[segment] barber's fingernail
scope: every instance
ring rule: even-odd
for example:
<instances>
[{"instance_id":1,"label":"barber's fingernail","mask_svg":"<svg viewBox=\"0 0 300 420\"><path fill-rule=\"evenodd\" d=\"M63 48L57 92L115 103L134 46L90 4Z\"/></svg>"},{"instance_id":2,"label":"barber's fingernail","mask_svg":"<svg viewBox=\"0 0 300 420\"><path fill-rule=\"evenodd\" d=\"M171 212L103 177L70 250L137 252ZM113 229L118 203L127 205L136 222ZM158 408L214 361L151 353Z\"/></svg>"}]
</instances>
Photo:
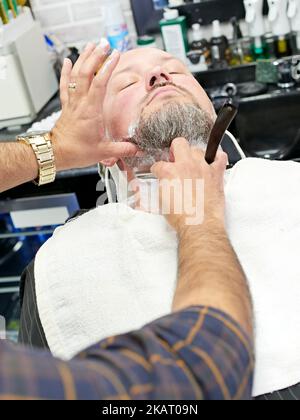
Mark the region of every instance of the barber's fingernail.
<instances>
[{"instance_id":1,"label":"barber's fingernail","mask_svg":"<svg viewBox=\"0 0 300 420\"><path fill-rule=\"evenodd\" d=\"M115 49L113 50L112 51L109 57L108 56L108 61L111 61L109 62L113 61L113 60L119 53L119 51Z\"/></svg>"},{"instance_id":2,"label":"barber's fingernail","mask_svg":"<svg viewBox=\"0 0 300 420\"><path fill-rule=\"evenodd\" d=\"M107 39L105 38L101 38L99 45L102 49L104 49L108 47L109 47L110 44L109 43Z\"/></svg>"},{"instance_id":3,"label":"barber's fingernail","mask_svg":"<svg viewBox=\"0 0 300 420\"><path fill-rule=\"evenodd\" d=\"M117 54L119 54L120 53L116 50L113 50L112 54L109 57L106 61L101 69L101 74L104 74L110 66L114 60Z\"/></svg>"},{"instance_id":4,"label":"barber's fingernail","mask_svg":"<svg viewBox=\"0 0 300 420\"><path fill-rule=\"evenodd\" d=\"M103 54L103 53L107 54L107 53L110 49L110 45L108 43L104 45L103 45L100 43L97 47L97 51L98 51Z\"/></svg>"}]
</instances>

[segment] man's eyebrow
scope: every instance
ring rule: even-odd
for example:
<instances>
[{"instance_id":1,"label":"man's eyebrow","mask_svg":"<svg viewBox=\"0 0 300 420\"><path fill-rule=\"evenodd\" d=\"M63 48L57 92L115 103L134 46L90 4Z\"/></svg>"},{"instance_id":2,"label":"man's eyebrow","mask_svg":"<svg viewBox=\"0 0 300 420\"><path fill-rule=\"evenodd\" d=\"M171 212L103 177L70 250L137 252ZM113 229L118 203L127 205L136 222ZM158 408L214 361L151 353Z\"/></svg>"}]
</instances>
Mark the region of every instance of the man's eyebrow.
<instances>
[{"instance_id":1,"label":"man's eyebrow","mask_svg":"<svg viewBox=\"0 0 300 420\"><path fill-rule=\"evenodd\" d=\"M125 73L132 71L134 71L134 67L132 65L128 65L128 66L124 68L113 74L114 77L117 77ZM176 57L171 56L169 57L163 57L162 61L166 62L174 60L176 60Z\"/></svg>"}]
</instances>

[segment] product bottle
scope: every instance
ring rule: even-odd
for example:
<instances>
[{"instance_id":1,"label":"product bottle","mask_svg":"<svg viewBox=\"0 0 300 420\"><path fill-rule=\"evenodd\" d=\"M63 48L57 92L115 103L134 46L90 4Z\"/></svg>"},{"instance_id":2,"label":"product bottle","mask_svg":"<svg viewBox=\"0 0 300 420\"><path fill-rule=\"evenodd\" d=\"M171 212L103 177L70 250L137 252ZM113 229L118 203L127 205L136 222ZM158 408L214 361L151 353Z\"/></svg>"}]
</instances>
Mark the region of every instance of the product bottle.
<instances>
[{"instance_id":1,"label":"product bottle","mask_svg":"<svg viewBox=\"0 0 300 420\"><path fill-rule=\"evenodd\" d=\"M211 40L211 46L212 66L215 68L223 68L227 66L226 55L228 48L228 42L227 38L223 35L222 34L221 30L220 21L216 20L214 21L213 22L213 36Z\"/></svg>"},{"instance_id":2,"label":"product bottle","mask_svg":"<svg viewBox=\"0 0 300 420\"><path fill-rule=\"evenodd\" d=\"M202 28L201 30L201 25L197 23L197 24L192 25L192 41L190 45L190 52L196 51L202 56L204 56L204 62L209 62L210 58L210 46L208 41L204 38Z\"/></svg>"},{"instance_id":3,"label":"product bottle","mask_svg":"<svg viewBox=\"0 0 300 420\"><path fill-rule=\"evenodd\" d=\"M253 54L256 60L261 60L270 58L267 52L267 48L264 42L264 38L260 37L255 37L253 41Z\"/></svg>"},{"instance_id":4,"label":"product bottle","mask_svg":"<svg viewBox=\"0 0 300 420\"><path fill-rule=\"evenodd\" d=\"M131 45L128 28L125 19L119 0L104 0L104 7L103 11L105 22L106 31L106 35L112 49L116 49L122 52L127 51L131 49Z\"/></svg>"},{"instance_id":5,"label":"product bottle","mask_svg":"<svg viewBox=\"0 0 300 420\"><path fill-rule=\"evenodd\" d=\"M156 41L154 37L145 35L146 36L139 37L137 40L137 47L140 48L157 48L157 46Z\"/></svg>"},{"instance_id":6,"label":"product bottle","mask_svg":"<svg viewBox=\"0 0 300 420\"><path fill-rule=\"evenodd\" d=\"M1 3L0 1L0 26L5 25L9 23L9 20L7 15L2 4Z\"/></svg>"},{"instance_id":7,"label":"product bottle","mask_svg":"<svg viewBox=\"0 0 300 420\"><path fill-rule=\"evenodd\" d=\"M162 9L168 6L168 0L153 0L154 5L155 9Z\"/></svg>"},{"instance_id":8,"label":"product bottle","mask_svg":"<svg viewBox=\"0 0 300 420\"><path fill-rule=\"evenodd\" d=\"M166 51L186 63L186 55L188 51L187 21L185 16L179 16L179 13L177 9L165 9L164 18L160 21L160 25L164 43L165 49Z\"/></svg>"},{"instance_id":9,"label":"product bottle","mask_svg":"<svg viewBox=\"0 0 300 420\"><path fill-rule=\"evenodd\" d=\"M241 41L242 45L243 55L243 64L246 64L253 63L255 59L253 54L252 43L252 39L249 37L244 37Z\"/></svg>"},{"instance_id":10,"label":"product bottle","mask_svg":"<svg viewBox=\"0 0 300 420\"><path fill-rule=\"evenodd\" d=\"M202 30L200 24L197 23L192 25L192 38L193 40L190 46L190 48L192 51L197 50L203 50L208 48L208 43L206 39L204 39Z\"/></svg>"},{"instance_id":11,"label":"product bottle","mask_svg":"<svg viewBox=\"0 0 300 420\"><path fill-rule=\"evenodd\" d=\"M294 41L293 50L294 54L299 54L300 52L300 0L289 0L288 11L288 16L290 20L293 33L294 37Z\"/></svg>"},{"instance_id":12,"label":"product bottle","mask_svg":"<svg viewBox=\"0 0 300 420\"><path fill-rule=\"evenodd\" d=\"M276 52L276 45L275 38L272 32L269 32L265 34L264 39L269 59L273 59L274 61L277 57Z\"/></svg>"},{"instance_id":13,"label":"product bottle","mask_svg":"<svg viewBox=\"0 0 300 420\"><path fill-rule=\"evenodd\" d=\"M239 22L236 17L231 18L231 22L233 29L233 38L231 42L230 43L230 53L229 64L232 66L242 65L244 62L244 54L242 46L242 41L243 35L240 28Z\"/></svg>"},{"instance_id":14,"label":"product bottle","mask_svg":"<svg viewBox=\"0 0 300 420\"><path fill-rule=\"evenodd\" d=\"M290 24L287 13L288 7L288 0L268 0L269 8L269 14L268 18L272 28L272 32L277 38L275 42L276 48L276 54L278 58L280 58L291 55L291 38L290 34L291 30Z\"/></svg>"},{"instance_id":15,"label":"product bottle","mask_svg":"<svg viewBox=\"0 0 300 420\"><path fill-rule=\"evenodd\" d=\"M0 17L3 23L4 24L8 24L10 20L9 17L9 12L8 5L6 1L0 1Z\"/></svg>"},{"instance_id":16,"label":"product bottle","mask_svg":"<svg viewBox=\"0 0 300 420\"><path fill-rule=\"evenodd\" d=\"M244 0L244 4L246 11L246 21L248 25L250 37L253 39L253 45L252 47L253 51L253 55L255 59L264 59L268 58L266 47L263 37L265 33L265 25L264 21L263 12L264 0Z\"/></svg>"},{"instance_id":17,"label":"product bottle","mask_svg":"<svg viewBox=\"0 0 300 420\"><path fill-rule=\"evenodd\" d=\"M17 17L19 13L18 10L18 6L16 0L8 0L8 5L11 11L14 18L16 18Z\"/></svg>"},{"instance_id":18,"label":"product bottle","mask_svg":"<svg viewBox=\"0 0 300 420\"><path fill-rule=\"evenodd\" d=\"M291 35L282 35L278 36L275 44L276 48L275 50L276 52L276 57L278 58L282 58L287 57L292 55L292 50L291 43L292 45L291 39Z\"/></svg>"}]
</instances>

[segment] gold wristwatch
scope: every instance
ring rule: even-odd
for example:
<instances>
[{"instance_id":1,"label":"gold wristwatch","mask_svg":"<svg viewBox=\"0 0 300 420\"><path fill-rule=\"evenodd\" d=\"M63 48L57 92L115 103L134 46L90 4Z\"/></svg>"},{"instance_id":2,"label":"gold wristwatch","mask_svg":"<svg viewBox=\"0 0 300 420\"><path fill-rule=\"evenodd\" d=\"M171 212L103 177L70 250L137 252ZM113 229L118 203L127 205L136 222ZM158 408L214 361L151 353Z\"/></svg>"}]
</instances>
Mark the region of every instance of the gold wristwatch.
<instances>
[{"instance_id":1,"label":"gold wristwatch","mask_svg":"<svg viewBox=\"0 0 300 420\"><path fill-rule=\"evenodd\" d=\"M54 182L56 177L56 169L53 148L51 140L51 132L30 132L32 133L27 133L17 136L17 141L24 143L32 148L36 156L39 168L39 177L33 182L37 185L40 186L48 184Z\"/></svg>"}]
</instances>

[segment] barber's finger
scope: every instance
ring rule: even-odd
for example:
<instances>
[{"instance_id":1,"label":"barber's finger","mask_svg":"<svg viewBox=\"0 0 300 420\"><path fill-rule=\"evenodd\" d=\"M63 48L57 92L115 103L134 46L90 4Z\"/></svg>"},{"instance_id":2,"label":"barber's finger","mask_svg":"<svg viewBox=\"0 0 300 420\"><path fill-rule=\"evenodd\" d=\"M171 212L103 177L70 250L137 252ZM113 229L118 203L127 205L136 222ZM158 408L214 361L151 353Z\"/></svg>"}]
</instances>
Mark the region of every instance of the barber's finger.
<instances>
[{"instance_id":1,"label":"barber's finger","mask_svg":"<svg viewBox=\"0 0 300 420\"><path fill-rule=\"evenodd\" d=\"M188 141L184 138L178 138L173 140L170 150L170 153L173 161L173 157L175 162L183 161L189 159L191 154L191 149Z\"/></svg>"},{"instance_id":2,"label":"barber's finger","mask_svg":"<svg viewBox=\"0 0 300 420\"><path fill-rule=\"evenodd\" d=\"M192 156L195 160L196 159L200 161L203 161L205 157L205 152L201 149L198 147L192 147Z\"/></svg>"},{"instance_id":3,"label":"barber's finger","mask_svg":"<svg viewBox=\"0 0 300 420\"><path fill-rule=\"evenodd\" d=\"M108 159L117 158L131 157L136 155L138 151L137 147L133 144L128 142L107 142L109 141L105 142L105 147L102 146L104 146L104 142L99 143L99 147L100 149L99 154L101 154L101 158L98 160L104 160Z\"/></svg>"},{"instance_id":4,"label":"barber's finger","mask_svg":"<svg viewBox=\"0 0 300 420\"><path fill-rule=\"evenodd\" d=\"M88 43L85 48L83 52L81 53L73 67L72 73L71 76L73 80L71 81L76 83L78 75L80 69L83 64L87 59L93 52L95 50L96 46L94 43Z\"/></svg>"},{"instance_id":5,"label":"barber's finger","mask_svg":"<svg viewBox=\"0 0 300 420\"><path fill-rule=\"evenodd\" d=\"M174 166L174 164L173 163L165 162L156 162L151 168L151 173L157 178L161 180L163 179L170 178L172 174L172 170Z\"/></svg>"},{"instance_id":6,"label":"barber's finger","mask_svg":"<svg viewBox=\"0 0 300 420\"><path fill-rule=\"evenodd\" d=\"M110 48L108 45L103 48L100 44L85 61L79 70L77 78L77 89L78 95L84 95L88 94L91 84L98 70L105 62L108 57L107 55Z\"/></svg>"},{"instance_id":7,"label":"barber's finger","mask_svg":"<svg viewBox=\"0 0 300 420\"><path fill-rule=\"evenodd\" d=\"M117 158L112 158L108 159L105 159L101 161L102 164L107 167L111 167L113 166L117 163L119 159Z\"/></svg>"},{"instance_id":8,"label":"barber's finger","mask_svg":"<svg viewBox=\"0 0 300 420\"><path fill-rule=\"evenodd\" d=\"M103 103L104 98L106 91L107 85L111 77L113 72L118 64L120 59L120 51L114 50L109 58L105 62L102 67L94 78L91 85L89 92L89 102L96 107L101 108Z\"/></svg>"},{"instance_id":9,"label":"barber's finger","mask_svg":"<svg viewBox=\"0 0 300 420\"><path fill-rule=\"evenodd\" d=\"M72 69L72 64L71 60L66 58L63 65L61 74L60 83L60 94L61 104L63 108L68 102L69 96L69 89L70 77Z\"/></svg>"},{"instance_id":10,"label":"barber's finger","mask_svg":"<svg viewBox=\"0 0 300 420\"><path fill-rule=\"evenodd\" d=\"M225 171L228 164L228 156L225 152L221 151L218 151L214 162L211 165L211 167Z\"/></svg>"}]
</instances>

